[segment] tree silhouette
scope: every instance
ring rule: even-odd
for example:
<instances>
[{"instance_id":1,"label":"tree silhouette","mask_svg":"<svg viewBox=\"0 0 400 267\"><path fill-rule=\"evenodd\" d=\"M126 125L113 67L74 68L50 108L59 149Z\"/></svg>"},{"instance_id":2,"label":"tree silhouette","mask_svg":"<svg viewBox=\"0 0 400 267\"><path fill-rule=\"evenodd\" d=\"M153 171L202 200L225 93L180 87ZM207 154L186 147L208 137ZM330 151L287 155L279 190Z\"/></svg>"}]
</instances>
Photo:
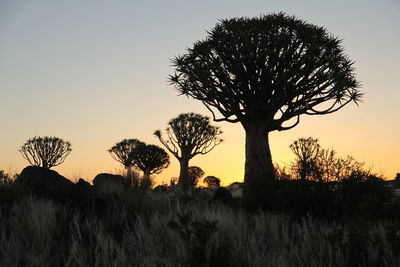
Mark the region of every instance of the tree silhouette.
<instances>
[{"instance_id":1,"label":"tree silhouette","mask_svg":"<svg viewBox=\"0 0 400 267\"><path fill-rule=\"evenodd\" d=\"M190 186L192 187L196 187L200 178L206 173L199 167L195 166L190 166L188 169L189 178Z\"/></svg>"},{"instance_id":2,"label":"tree silhouette","mask_svg":"<svg viewBox=\"0 0 400 267\"><path fill-rule=\"evenodd\" d=\"M0 185L2 184L6 184L11 182L12 180L9 174L7 174L4 170L0 170Z\"/></svg>"},{"instance_id":3,"label":"tree silhouette","mask_svg":"<svg viewBox=\"0 0 400 267\"><path fill-rule=\"evenodd\" d=\"M170 162L168 153L158 146L154 145L148 145L144 144L137 147L137 152L133 158L133 165L144 173L140 186L145 190L150 189L151 185L150 174L159 174L164 169L168 167Z\"/></svg>"},{"instance_id":4,"label":"tree silhouette","mask_svg":"<svg viewBox=\"0 0 400 267\"><path fill-rule=\"evenodd\" d=\"M57 166L63 163L72 150L71 145L68 141L65 141L57 137L39 137L41 136L28 139L23 146L19 150L22 155L31 165L36 166L42 167L48 169L54 166Z\"/></svg>"},{"instance_id":5,"label":"tree silhouette","mask_svg":"<svg viewBox=\"0 0 400 267\"><path fill-rule=\"evenodd\" d=\"M320 146L318 140L311 137L306 138L300 138L292 143L289 147L296 156L296 160L293 167L295 171L298 175L300 180L304 180L308 179L309 180L313 173L316 169L316 162L318 158L320 151Z\"/></svg>"},{"instance_id":6,"label":"tree silhouette","mask_svg":"<svg viewBox=\"0 0 400 267\"><path fill-rule=\"evenodd\" d=\"M210 119L207 117L199 114L191 113L184 113L186 114L181 114L177 117L172 119L168 124L169 125L166 129L166 138L165 140L160 130L155 131L154 135L158 137L161 143L177 158L180 163L180 167L179 184L185 192L189 189L190 184L188 172L189 160L195 156L201 154L206 154L212 150L217 145L223 140L218 137L222 132L219 127L214 126L210 124Z\"/></svg>"},{"instance_id":7,"label":"tree silhouette","mask_svg":"<svg viewBox=\"0 0 400 267\"><path fill-rule=\"evenodd\" d=\"M212 113L214 121L241 122L246 134L246 151L244 196L250 206L258 205L263 199L266 191L275 179L269 143L268 132L288 130L299 124L301 115L322 115L337 111L352 101L357 104L363 96L358 90L359 84L355 77L353 63L345 54L340 40L327 32L325 28L313 25L282 13L277 13L254 18L235 18L222 20L210 31L206 39L196 42L184 55L175 57L172 61L176 72L170 76L170 81L181 94L200 100ZM216 117L218 111L222 116Z\"/></svg>"},{"instance_id":8,"label":"tree silhouette","mask_svg":"<svg viewBox=\"0 0 400 267\"><path fill-rule=\"evenodd\" d=\"M208 176L203 179L203 182L207 184L208 187L212 187L212 186L216 187L220 187L220 179L214 176Z\"/></svg>"},{"instance_id":9,"label":"tree silhouette","mask_svg":"<svg viewBox=\"0 0 400 267\"><path fill-rule=\"evenodd\" d=\"M291 144L290 148L296 156L296 160L292 168L298 178L304 180L310 180L323 182L332 181L342 181L352 176L352 174L359 173L366 173L363 169L364 164L355 160L352 156L342 157L337 156L336 151L332 149L325 149L320 146L318 139L310 137L306 138L300 138Z\"/></svg>"},{"instance_id":10,"label":"tree silhouette","mask_svg":"<svg viewBox=\"0 0 400 267\"><path fill-rule=\"evenodd\" d=\"M133 161L136 156L138 152L138 147L145 145L145 144L137 139L124 139L117 143L111 148L108 151L113 159L121 163L126 168L127 172L127 178L131 183L132 187L138 187L138 181L136 176L132 176L132 171Z\"/></svg>"},{"instance_id":11,"label":"tree silhouette","mask_svg":"<svg viewBox=\"0 0 400 267\"><path fill-rule=\"evenodd\" d=\"M336 151L332 149L321 149L318 158L316 162L316 170L314 175L314 180L319 181L342 181L357 174L362 173L369 173L369 171L364 169L364 163L357 161L353 156L340 157L336 155Z\"/></svg>"}]
</instances>

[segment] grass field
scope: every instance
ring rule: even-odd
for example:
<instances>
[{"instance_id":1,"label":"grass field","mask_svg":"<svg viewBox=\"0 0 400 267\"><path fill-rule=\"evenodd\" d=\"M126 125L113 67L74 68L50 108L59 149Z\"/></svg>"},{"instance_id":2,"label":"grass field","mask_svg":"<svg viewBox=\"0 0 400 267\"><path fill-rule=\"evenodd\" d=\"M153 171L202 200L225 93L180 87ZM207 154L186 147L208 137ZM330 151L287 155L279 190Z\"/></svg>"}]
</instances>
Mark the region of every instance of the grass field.
<instances>
[{"instance_id":1,"label":"grass field","mask_svg":"<svg viewBox=\"0 0 400 267\"><path fill-rule=\"evenodd\" d=\"M241 208L240 204L226 205L208 202L209 196L203 192L194 192L192 196L184 199L177 193L172 190L165 192L144 192L122 191L118 194L101 196L105 204L100 210L94 205L83 206L61 203L48 199L39 199L19 190L13 184L1 185L2 199L0 213L0 266L255 266L400 266L400 223L396 220L383 220L367 221L354 219L347 221L326 221L315 218L311 215L294 218L288 214L259 211L250 213Z\"/></svg>"}]
</instances>

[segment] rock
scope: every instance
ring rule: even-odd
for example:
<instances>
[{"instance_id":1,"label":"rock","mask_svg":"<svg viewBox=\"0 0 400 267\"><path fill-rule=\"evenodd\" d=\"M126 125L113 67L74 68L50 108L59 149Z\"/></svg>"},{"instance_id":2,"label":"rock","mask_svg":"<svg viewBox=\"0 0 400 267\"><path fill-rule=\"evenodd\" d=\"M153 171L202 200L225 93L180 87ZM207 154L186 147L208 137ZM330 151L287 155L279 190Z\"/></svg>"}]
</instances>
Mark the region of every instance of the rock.
<instances>
[{"instance_id":1,"label":"rock","mask_svg":"<svg viewBox=\"0 0 400 267\"><path fill-rule=\"evenodd\" d=\"M67 200L70 196L75 194L74 185L71 181L57 173L56 171L36 166L29 166L24 168L20 174L15 181L15 184L20 185L26 188L36 195L43 197L51 197L55 199L60 199Z\"/></svg>"},{"instance_id":2,"label":"rock","mask_svg":"<svg viewBox=\"0 0 400 267\"><path fill-rule=\"evenodd\" d=\"M125 190L125 188L129 186L129 181L128 181L120 175L117 175L105 173L103 173L96 175L96 176L93 180L93 184L96 190L101 193L112 194L118 194Z\"/></svg>"}]
</instances>

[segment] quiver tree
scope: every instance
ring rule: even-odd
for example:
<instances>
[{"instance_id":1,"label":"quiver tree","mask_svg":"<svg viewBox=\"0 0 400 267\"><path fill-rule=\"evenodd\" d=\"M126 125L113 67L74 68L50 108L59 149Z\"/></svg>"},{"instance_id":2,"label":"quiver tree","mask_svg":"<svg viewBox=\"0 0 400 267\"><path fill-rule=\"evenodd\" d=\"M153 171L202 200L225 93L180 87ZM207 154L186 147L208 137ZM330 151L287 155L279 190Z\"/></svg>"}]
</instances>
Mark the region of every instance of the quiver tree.
<instances>
[{"instance_id":1,"label":"quiver tree","mask_svg":"<svg viewBox=\"0 0 400 267\"><path fill-rule=\"evenodd\" d=\"M133 165L144 173L142 180L139 187L146 190L151 188L151 182L150 175L157 174L161 173L164 169L168 167L170 162L169 157L166 151L158 146L154 145L148 145L145 144L138 146L137 151L133 159Z\"/></svg>"},{"instance_id":2,"label":"quiver tree","mask_svg":"<svg viewBox=\"0 0 400 267\"><path fill-rule=\"evenodd\" d=\"M282 13L252 18L236 18L221 20L214 28L209 31L206 39L196 42L184 55L176 57L172 60L176 72L169 77L171 82L181 94L200 100L212 113L214 121L240 122L244 128L246 136L246 152L244 196L250 206L258 205L262 200L266 190L274 179L274 171L269 144L268 133L276 130L281 131L290 129L299 124L301 115L321 115L335 112L351 102L358 103L362 96L358 90L359 84L355 77L353 63L345 54L340 40L327 32L325 28L313 25Z\"/></svg>"},{"instance_id":3,"label":"quiver tree","mask_svg":"<svg viewBox=\"0 0 400 267\"><path fill-rule=\"evenodd\" d=\"M214 176L208 176L204 178L203 181L208 187L220 187L220 179Z\"/></svg>"},{"instance_id":4,"label":"quiver tree","mask_svg":"<svg viewBox=\"0 0 400 267\"><path fill-rule=\"evenodd\" d=\"M311 137L306 138L300 138L292 143L289 147L296 156L295 162L293 167L295 172L298 176L300 180L310 180L312 176L316 173L317 163L318 158L320 153L320 147L318 139L315 139Z\"/></svg>"},{"instance_id":5,"label":"quiver tree","mask_svg":"<svg viewBox=\"0 0 400 267\"><path fill-rule=\"evenodd\" d=\"M159 129L153 133L167 149L170 152L177 158L180 163L180 173L178 182L184 191L188 190L190 186L188 171L189 165L189 160L195 156L201 154L206 154L212 150L217 145L223 140L218 137L222 132L219 127L214 126L210 124L210 119L207 117L199 114L191 113L184 113L186 114L181 114L177 117L170 120L166 129L166 137L163 137L162 133Z\"/></svg>"},{"instance_id":6,"label":"quiver tree","mask_svg":"<svg viewBox=\"0 0 400 267\"><path fill-rule=\"evenodd\" d=\"M71 145L68 141L65 141L57 137L34 137L27 140L23 146L19 150L23 157L33 166L37 166L49 169L54 166L57 166L63 163L72 150Z\"/></svg>"},{"instance_id":7,"label":"quiver tree","mask_svg":"<svg viewBox=\"0 0 400 267\"><path fill-rule=\"evenodd\" d=\"M117 143L111 148L108 151L112 158L119 162L126 168L127 174L127 178L131 183L132 187L138 187L138 182L136 176L132 176L132 171L133 161L136 156L138 152L138 147L145 145L144 143L136 139L124 139Z\"/></svg>"},{"instance_id":8,"label":"quiver tree","mask_svg":"<svg viewBox=\"0 0 400 267\"><path fill-rule=\"evenodd\" d=\"M199 180L205 173L200 167L196 166L190 166L188 169L189 178L189 182L190 186L194 188L195 187L197 186Z\"/></svg>"}]
</instances>

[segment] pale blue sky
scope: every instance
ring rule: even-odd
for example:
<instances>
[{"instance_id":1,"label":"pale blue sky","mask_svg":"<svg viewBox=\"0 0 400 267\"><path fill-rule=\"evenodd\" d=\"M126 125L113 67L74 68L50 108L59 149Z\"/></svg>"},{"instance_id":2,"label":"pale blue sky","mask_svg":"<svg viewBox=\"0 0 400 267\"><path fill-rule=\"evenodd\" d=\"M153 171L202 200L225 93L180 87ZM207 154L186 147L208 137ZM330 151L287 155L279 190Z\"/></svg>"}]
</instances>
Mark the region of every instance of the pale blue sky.
<instances>
[{"instance_id":1,"label":"pale blue sky","mask_svg":"<svg viewBox=\"0 0 400 267\"><path fill-rule=\"evenodd\" d=\"M392 179L400 169L400 92L397 80L400 68L400 55L398 51L400 40L400 2L395 0L376 1L144 1L39 1L0 0L0 169L11 169L18 172L27 164L18 152L18 148L27 139L36 135L56 135L72 142L73 151L64 164L56 169L70 178L82 176L90 181L95 173L121 168L105 151L122 138L138 138L149 143L160 144L152 135L153 130L164 128L169 120L180 113L194 111L209 115L201 103L179 96L167 82L167 76L173 72L169 59L183 52L197 40L205 38L207 32L220 18L257 15L283 11L314 24L324 26L333 34L340 37L349 57L354 60L358 79L362 82L366 100L359 107L349 106L332 115L317 117L304 117L301 124L291 131L271 134L272 158L280 163L292 161L288 146L296 138L310 136L319 138L323 146L336 148L341 155L350 154ZM197 158L192 162L203 168L207 174L219 176L227 181L242 179L244 162L244 135L240 125L219 124L224 131L225 142L208 155ZM171 167L156 178L161 181L178 175L178 166L173 158Z\"/></svg>"}]
</instances>

